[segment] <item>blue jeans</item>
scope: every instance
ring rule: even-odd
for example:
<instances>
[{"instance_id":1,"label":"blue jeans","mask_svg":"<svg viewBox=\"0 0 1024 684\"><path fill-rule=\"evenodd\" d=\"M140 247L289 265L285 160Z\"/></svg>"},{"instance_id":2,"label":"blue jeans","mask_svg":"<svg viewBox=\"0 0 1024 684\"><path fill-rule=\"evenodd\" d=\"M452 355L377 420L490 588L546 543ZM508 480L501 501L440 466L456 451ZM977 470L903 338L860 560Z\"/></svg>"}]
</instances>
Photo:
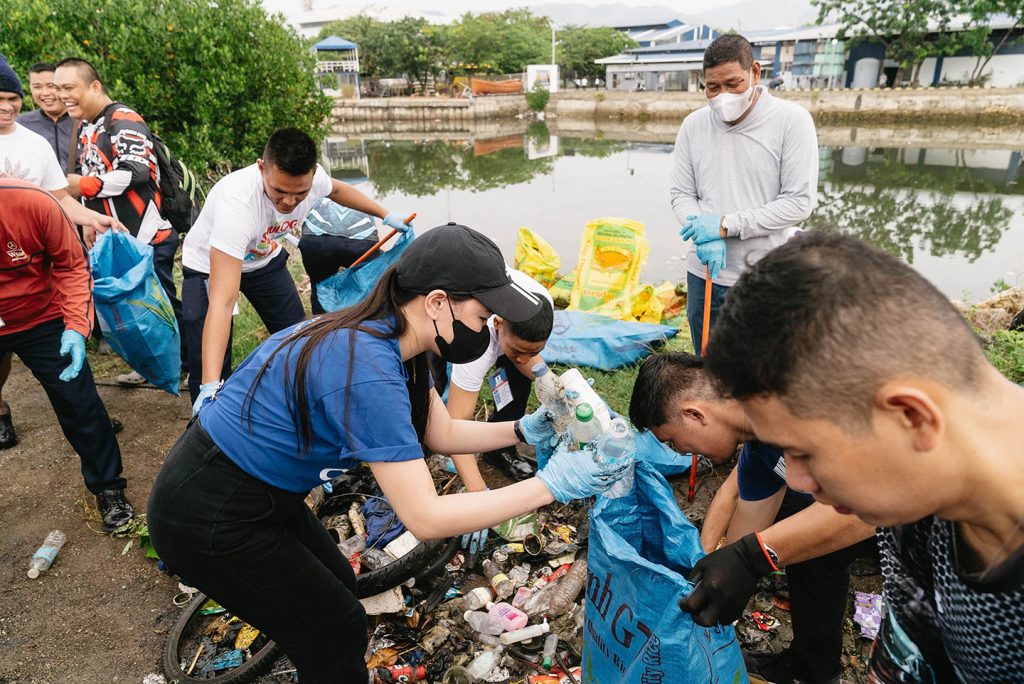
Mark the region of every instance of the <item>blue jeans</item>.
<instances>
[{"instance_id":1,"label":"blue jeans","mask_svg":"<svg viewBox=\"0 0 1024 684\"><path fill-rule=\"evenodd\" d=\"M687 303L686 313L689 324L695 355L701 356L701 340L703 328L703 317L705 293L705 279L688 272L687 277ZM710 325L713 330L719 311L730 289L726 286L712 284Z\"/></svg>"}]
</instances>

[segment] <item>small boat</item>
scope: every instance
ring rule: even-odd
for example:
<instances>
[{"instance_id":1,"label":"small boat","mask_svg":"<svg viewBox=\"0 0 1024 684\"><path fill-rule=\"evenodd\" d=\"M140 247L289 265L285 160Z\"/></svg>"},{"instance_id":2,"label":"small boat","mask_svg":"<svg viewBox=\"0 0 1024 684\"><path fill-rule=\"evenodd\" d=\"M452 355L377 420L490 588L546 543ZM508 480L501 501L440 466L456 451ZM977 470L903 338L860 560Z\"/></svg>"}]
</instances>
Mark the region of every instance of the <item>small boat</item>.
<instances>
[{"instance_id":1,"label":"small boat","mask_svg":"<svg viewBox=\"0 0 1024 684\"><path fill-rule=\"evenodd\" d=\"M503 81L492 81L476 78L471 78L470 81L472 91L474 95L492 94L509 94L522 92L522 82L520 79Z\"/></svg>"}]
</instances>

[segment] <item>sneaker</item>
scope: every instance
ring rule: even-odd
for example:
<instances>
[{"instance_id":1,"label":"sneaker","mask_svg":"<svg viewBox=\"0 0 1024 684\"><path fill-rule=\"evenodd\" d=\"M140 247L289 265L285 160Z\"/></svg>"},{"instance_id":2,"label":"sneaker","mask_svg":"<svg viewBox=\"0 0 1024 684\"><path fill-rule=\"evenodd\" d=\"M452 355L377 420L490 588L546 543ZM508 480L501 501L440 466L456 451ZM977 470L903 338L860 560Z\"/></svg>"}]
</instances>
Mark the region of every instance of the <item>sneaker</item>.
<instances>
[{"instance_id":1,"label":"sneaker","mask_svg":"<svg viewBox=\"0 0 1024 684\"><path fill-rule=\"evenodd\" d=\"M134 370L126 374L118 375L116 379L117 384L124 386L137 386L145 383L146 379L139 373Z\"/></svg>"},{"instance_id":2,"label":"sneaker","mask_svg":"<svg viewBox=\"0 0 1024 684\"><path fill-rule=\"evenodd\" d=\"M18 439L12 421L12 416L10 408L8 404L4 401L3 406L7 412L0 416L0 449L7 449L17 445Z\"/></svg>"},{"instance_id":3,"label":"sneaker","mask_svg":"<svg viewBox=\"0 0 1024 684\"><path fill-rule=\"evenodd\" d=\"M104 531L112 532L122 527L131 521L135 516L135 511L126 498L123 489L110 489L99 492L96 496L97 504L101 515Z\"/></svg>"},{"instance_id":4,"label":"sneaker","mask_svg":"<svg viewBox=\"0 0 1024 684\"><path fill-rule=\"evenodd\" d=\"M497 468L514 481L520 481L528 479L534 476L536 468L531 462L518 455L514 448L491 451L482 454L484 461Z\"/></svg>"}]
</instances>

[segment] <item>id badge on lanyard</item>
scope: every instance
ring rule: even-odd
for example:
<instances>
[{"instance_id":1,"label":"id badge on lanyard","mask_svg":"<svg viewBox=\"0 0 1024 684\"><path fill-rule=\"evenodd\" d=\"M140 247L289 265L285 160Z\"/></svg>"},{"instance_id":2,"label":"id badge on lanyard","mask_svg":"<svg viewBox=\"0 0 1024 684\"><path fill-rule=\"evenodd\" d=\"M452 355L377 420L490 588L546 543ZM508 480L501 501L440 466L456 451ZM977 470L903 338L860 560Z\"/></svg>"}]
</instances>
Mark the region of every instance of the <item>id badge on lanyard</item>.
<instances>
[{"instance_id":1,"label":"id badge on lanyard","mask_svg":"<svg viewBox=\"0 0 1024 684\"><path fill-rule=\"evenodd\" d=\"M495 403L497 412L501 410L512 402L513 397L505 369L498 368L489 376L488 381Z\"/></svg>"}]
</instances>

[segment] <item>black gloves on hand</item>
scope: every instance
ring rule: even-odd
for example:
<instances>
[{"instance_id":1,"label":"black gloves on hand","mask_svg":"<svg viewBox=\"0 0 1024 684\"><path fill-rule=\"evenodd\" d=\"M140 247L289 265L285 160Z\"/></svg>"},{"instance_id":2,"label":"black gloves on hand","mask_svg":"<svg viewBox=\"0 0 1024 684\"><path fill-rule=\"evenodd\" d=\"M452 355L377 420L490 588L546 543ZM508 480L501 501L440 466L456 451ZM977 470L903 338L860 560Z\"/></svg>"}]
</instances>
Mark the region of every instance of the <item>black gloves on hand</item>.
<instances>
[{"instance_id":1,"label":"black gloves on hand","mask_svg":"<svg viewBox=\"0 0 1024 684\"><path fill-rule=\"evenodd\" d=\"M679 605L682 610L691 613L693 620L698 624L706 627L729 624L740 618L746 605L756 589L758 579L775 570L762 548L756 534L752 533L731 544L713 552L697 562L688 578L695 586L694 590L680 601Z\"/></svg>"}]
</instances>

